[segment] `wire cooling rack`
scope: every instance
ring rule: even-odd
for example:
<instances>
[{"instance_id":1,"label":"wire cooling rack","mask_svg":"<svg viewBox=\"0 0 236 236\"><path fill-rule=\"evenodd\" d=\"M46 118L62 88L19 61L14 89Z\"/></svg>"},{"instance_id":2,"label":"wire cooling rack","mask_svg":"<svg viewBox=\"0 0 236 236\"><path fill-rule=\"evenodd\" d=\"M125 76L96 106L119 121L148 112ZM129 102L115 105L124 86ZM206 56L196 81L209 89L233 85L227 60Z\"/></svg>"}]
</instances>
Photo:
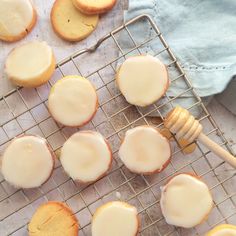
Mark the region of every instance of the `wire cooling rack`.
<instances>
[{"instance_id":1,"label":"wire cooling rack","mask_svg":"<svg viewBox=\"0 0 236 236\"><path fill-rule=\"evenodd\" d=\"M169 166L161 173L149 176L144 176L131 173L124 167L117 156L118 149L122 138L126 130L139 125L146 124L157 126L159 129L163 128L163 123L157 122L152 116L164 117L169 110L185 96L192 96L191 103L186 108L193 112L198 110L199 118L208 136L209 136L232 153L228 143L191 85L185 73L157 27L150 17L146 15L141 15L119 27L103 38L93 47L78 52L57 64L56 72L49 83L36 89L17 88L0 98L0 152L2 152L10 140L16 136L25 133L37 134L46 138L53 149L57 154L64 141L78 129L60 126L50 116L47 109L47 99L50 88L61 77L70 74L79 74L89 79L96 87L100 104L97 114L92 121L80 129L90 129L99 131L107 138L112 147L114 160L112 168L107 175L93 184L83 185L75 182L64 173L58 160L52 176L49 181L39 188L33 189L17 189L11 186L0 176L0 235L27 235L27 224L37 207L44 202L51 200L63 201L70 206L79 220L80 226L80 235L91 235L90 226L91 218L96 208L105 202L118 199L129 202L137 207L141 220L140 235L162 236L167 235L202 235L214 226L221 223L229 223L236 224L236 172L212 153L198 143L195 152L185 156L175 141L171 142L173 153L172 160ZM214 199L214 208L206 222L192 229L181 229L166 224L160 210L160 186L164 184L170 176L180 172L191 172L201 176L210 188ZM120 93L115 84L114 78L117 65L132 55L146 54L150 54L159 58L168 66L171 82L171 88L181 81L182 91L176 95L166 93L162 100L146 108L140 108L128 104ZM143 38L137 37L136 24L141 24L143 28ZM103 51L110 52L108 57Z\"/></svg>"}]
</instances>

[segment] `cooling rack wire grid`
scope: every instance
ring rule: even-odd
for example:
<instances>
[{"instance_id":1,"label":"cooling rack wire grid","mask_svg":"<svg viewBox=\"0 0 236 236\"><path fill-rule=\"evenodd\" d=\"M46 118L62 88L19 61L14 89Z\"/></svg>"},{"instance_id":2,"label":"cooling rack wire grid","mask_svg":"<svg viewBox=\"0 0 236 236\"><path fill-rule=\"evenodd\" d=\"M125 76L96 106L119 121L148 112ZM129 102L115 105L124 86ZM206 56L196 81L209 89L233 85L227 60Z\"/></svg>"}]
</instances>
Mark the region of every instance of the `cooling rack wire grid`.
<instances>
[{"instance_id":1,"label":"cooling rack wire grid","mask_svg":"<svg viewBox=\"0 0 236 236\"><path fill-rule=\"evenodd\" d=\"M47 108L47 99L50 88L55 82L63 76L71 74L79 74L89 79L96 87L100 105L97 114L91 122L80 129L92 129L102 133L111 144L114 158L112 168L107 175L93 184L87 185L78 184L68 177L63 171L59 161L56 162L56 167L49 181L39 188L33 189L17 189L11 186L0 176L0 235L27 235L27 224L36 208L44 202L51 200L63 201L71 207L80 222L80 235L91 235L90 226L91 218L96 208L107 201L116 200L122 200L137 206L141 220L141 226L139 235L161 236L166 235L202 235L217 224L224 223L236 224L236 171L198 143L195 151L189 155L183 154L182 150L175 141L171 142L173 153L170 165L161 173L148 176L144 176L130 173L122 164L117 156L118 148L126 130L136 126L145 124L154 125L160 129L163 128L163 123L157 123L152 116L165 117L166 113L173 108L180 98L190 94L193 98L191 106L185 107L193 113L197 108L201 114L199 118L204 128L205 133L222 146L232 153L231 148L192 86L158 28L149 16L141 15L122 25L100 40L95 46L78 52L58 63L54 76L47 84L35 89L16 88L0 98L0 155L12 138L23 133L37 134L46 138L55 152L59 154L60 148L66 139L79 129L64 127L58 124L50 117ZM128 56L148 53L160 59L167 65L170 74L171 86L180 81L184 85L182 92L174 96L167 93L160 101L146 108L135 107L127 103L117 88L114 79L117 64L122 63ZM161 213L159 201L160 197L160 188L170 176L180 172L192 172L200 176L210 187L214 200L214 207L207 221L192 229L177 228L166 224ZM151 34L144 34L142 38L137 38L135 25L141 23L145 30L151 28ZM120 39L126 37L125 47ZM109 57L103 51L110 50Z\"/></svg>"}]
</instances>

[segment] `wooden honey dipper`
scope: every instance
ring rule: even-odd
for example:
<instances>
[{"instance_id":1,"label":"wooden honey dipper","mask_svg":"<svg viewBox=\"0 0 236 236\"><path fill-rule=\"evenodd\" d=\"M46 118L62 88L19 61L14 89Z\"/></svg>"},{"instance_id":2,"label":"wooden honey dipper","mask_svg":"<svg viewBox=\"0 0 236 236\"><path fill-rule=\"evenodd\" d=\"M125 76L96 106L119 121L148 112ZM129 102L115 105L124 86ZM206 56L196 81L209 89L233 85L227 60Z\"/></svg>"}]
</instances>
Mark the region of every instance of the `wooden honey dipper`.
<instances>
[{"instance_id":1,"label":"wooden honey dipper","mask_svg":"<svg viewBox=\"0 0 236 236\"><path fill-rule=\"evenodd\" d=\"M202 125L185 109L178 106L168 113L164 121L164 126L169 129L171 133L175 134L177 139L181 138L181 137L189 141L189 143L190 143L197 139L200 142L207 147L214 153L227 162L236 169L236 158L204 134L202 132Z\"/></svg>"}]
</instances>

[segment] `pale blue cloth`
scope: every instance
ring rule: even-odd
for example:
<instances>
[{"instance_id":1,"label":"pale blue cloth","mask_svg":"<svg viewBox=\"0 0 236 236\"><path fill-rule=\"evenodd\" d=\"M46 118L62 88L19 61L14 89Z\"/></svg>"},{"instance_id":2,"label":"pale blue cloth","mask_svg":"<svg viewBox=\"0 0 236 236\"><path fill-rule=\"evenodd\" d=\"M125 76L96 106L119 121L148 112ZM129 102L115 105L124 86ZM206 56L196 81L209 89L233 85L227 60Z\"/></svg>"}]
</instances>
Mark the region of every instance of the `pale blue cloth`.
<instances>
[{"instance_id":1,"label":"pale blue cloth","mask_svg":"<svg viewBox=\"0 0 236 236\"><path fill-rule=\"evenodd\" d=\"M236 0L129 0L129 9L125 14L125 19L127 20L141 14L148 14L154 19L161 31L167 42L172 49L184 68L185 72L191 80L194 87L200 96L207 96L222 92L236 73ZM140 35L149 34L148 29L145 33L141 25L136 27L135 32ZM177 84L172 92L177 94L182 90L181 86Z\"/></svg>"}]
</instances>

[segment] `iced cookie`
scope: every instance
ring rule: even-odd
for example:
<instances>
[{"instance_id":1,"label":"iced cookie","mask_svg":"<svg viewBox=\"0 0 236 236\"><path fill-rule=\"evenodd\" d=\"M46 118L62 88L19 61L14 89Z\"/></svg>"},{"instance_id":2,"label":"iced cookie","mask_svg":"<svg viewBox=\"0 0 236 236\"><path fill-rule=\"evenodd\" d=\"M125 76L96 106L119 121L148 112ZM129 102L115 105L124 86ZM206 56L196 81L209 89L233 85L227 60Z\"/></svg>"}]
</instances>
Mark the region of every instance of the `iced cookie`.
<instances>
[{"instance_id":1,"label":"iced cookie","mask_svg":"<svg viewBox=\"0 0 236 236\"><path fill-rule=\"evenodd\" d=\"M13 42L21 39L24 37L31 31L35 24L37 19L37 15L35 10L30 0L0 0L0 40L11 42Z\"/></svg>"},{"instance_id":2,"label":"iced cookie","mask_svg":"<svg viewBox=\"0 0 236 236\"><path fill-rule=\"evenodd\" d=\"M94 15L90 16L83 13L77 10L77 8L73 5L72 0L56 0L51 11L51 21L54 31L62 38L69 41L79 41L85 38L91 34L93 32L97 25L99 19L99 15Z\"/></svg>"},{"instance_id":3,"label":"iced cookie","mask_svg":"<svg viewBox=\"0 0 236 236\"><path fill-rule=\"evenodd\" d=\"M206 220L213 206L213 200L209 189L207 185L196 176L189 174L179 174L171 178L165 186L161 188L161 199L160 201L161 209L167 223L173 225L186 228L190 228L195 226L201 223Z\"/></svg>"},{"instance_id":4,"label":"iced cookie","mask_svg":"<svg viewBox=\"0 0 236 236\"><path fill-rule=\"evenodd\" d=\"M4 152L2 158L2 173L6 181L7 181L14 186L21 188L33 188L38 187L48 180L53 170L54 164L54 155L52 151L44 138L39 137L31 135L25 135L18 137L14 138Z\"/></svg>"},{"instance_id":5,"label":"iced cookie","mask_svg":"<svg viewBox=\"0 0 236 236\"><path fill-rule=\"evenodd\" d=\"M81 126L87 123L92 119L96 112L98 107L98 100L96 92L94 86L86 79L80 76L75 75L73 76L67 76L56 82L51 89L48 100L48 107L51 114L55 120L62 124L66 126L77 127Z\"/></svg>"},{"instance_id":6,"label":"iced cookie","mask_svg":"<svg viewBox=\"0 0 236 236\"><path fill-rule=\"evenodd\" d=\"M140 56L136 56L128 58L120 67L118 70L116 77L117 84L121 92L128 102L131 104L143 107L151 104L155 102L161 98L165 93L169 86L169 82L167 69L165 65L158 59L152 56L148 55L144 55Z\"/></svg>"},{"instance_id":7,"label":"iced cookie","mask_svg":"<svg viewBox=\"0 0 236 236\"><path fill-rule=\"evenodd\" d=\"M97 1L91 0L72 0L73 3L78 10L86 14L91 15L96 14L100 14L108 11L112 9L114 6L116 2L116 0L95 0Z\"/></svg>"},{"instance_id":8,"label":"iced cookie","mask_svg":"<svg viewBox=\"0 0 236 236\"><path fill-rule=\"evenodd\" d=\"M207 236L236 236L236 227L235 225L225 224L221 224L223 225L219 225L214 228L205 235Z\"/></svg>"},{"instance_id":9,"label":"iced cookie","mask_svg":"<svg viewBox=\"0 0 236 236\"><path fill-rule=\"evenodd\" d=\"M60 202L48 202L44 204L43 204L37 209L32 218L28 226L28 228L29 236L78 236L79 226L78 227L78 222L76 218L70 208L69 208L64 204Z\"/></svg>"},{"instance_id":10,"label":"iced cookie","mask_svg":"<svg viewBox=\"0 0 236 236\"><path fill-rule=\"evenodd\" d=\"M134 128L127 131L124 138L119 150L119 156L122 161L127 168L131 171L136 173L145 174L150 174L162 171L168 164L170 160L171 154L171 150L169 141L156 129L150 126L141 126Z\"/></svg>"},{"instance_id":11,"label":"iced cookie","mask_svg":"<svg viewBox=\"0 0 236 236\"><path fill-rule=\"evenodd\" d=\"M135 207L123 202L115 201L114 202L110 202L105 204L98 208L93 216L92 221L92 236L109 236L113 235L113 236L117 235L121 236L136 236L138 233L139 223L139 219L137 210Z\"/></svg>"},{"instance_id":12,"label":"iced cookie","mask_svg":"<svg viewBox=\"0 0 236 236\"><path fill-rule=\"evenodd\" d=\"M36 87L41 85L47 82L51 77L55 69L55 60L53 52L50 46L45 42L36 41L32 41L17 47L11 51L6 60L5 66L5 70L8 77L13 83L19 86L28 87Z\"/></svg>"},{"instance_id":13,"label":"iced cookie","mask_svg":"<svg viewBox=\"0 0 236 236\"><path fill-rule=\"evenodd\" d=\"M81 131L72 135L64 144L61 150L60 160L63 167L66 173L74 180L79 181L85 183L94 182L105 174L109 169L111 165L112 159L112 153L110 148L107 142L100 133L93 131Z\"/></svg>"}]
</instances>

